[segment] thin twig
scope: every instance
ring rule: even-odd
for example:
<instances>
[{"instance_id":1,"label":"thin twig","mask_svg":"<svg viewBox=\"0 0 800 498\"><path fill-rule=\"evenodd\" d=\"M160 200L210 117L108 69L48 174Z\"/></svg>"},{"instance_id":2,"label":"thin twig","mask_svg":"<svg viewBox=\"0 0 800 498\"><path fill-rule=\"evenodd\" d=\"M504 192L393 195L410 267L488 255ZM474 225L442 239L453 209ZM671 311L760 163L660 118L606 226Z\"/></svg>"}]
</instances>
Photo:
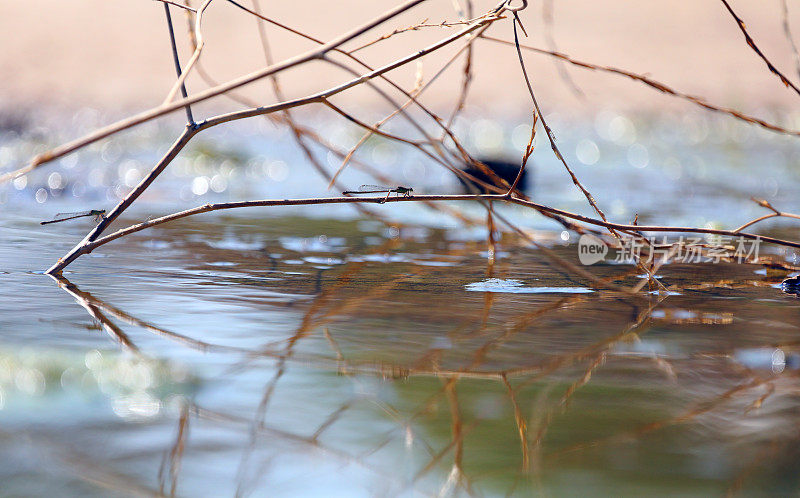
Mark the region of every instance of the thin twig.
<instances>
[{"instance_id":1,"label":"thin twig","mask_svg":"<svg viewBox=\"0 0 800 498\"><path fill-rule=\"evenodd\" d=\"M174 63L178 78L180 78L182 71L179 58L174 31L173 25L169 8L169 6L166 2L164 5L171 45ZM185 108L188 124L192 127L195 123L192 113L191 106L187 105ZM183 99L188 96L185 84L185 82L181 82L180 88Z\"/></svg>"},{"instance_id":2,"label":"thin twig","mask_svg":"<svg viewBox=\"0 0 800 498\"><path fill-rule=\"evenodd\" d=\"M481 35L486 30L483 30L471 36L472 38L468 44L462 74L462 83L459 97L453 110L447 121L446 128L451 128L460 112L464 109L472 80L473 76L472 60L473 56L473 40ZM473 4L472 0L466 0L466 5L467 9L466 16L471 17L473 14ZM442 134L442 139L447 135Z\"/></svg>"},{"instance_id":3,"label":"thin twig","mask_svg":"<svg viewBox=\"0 0 800 498\"><path fill-rule=\"evenodd\" d=\"M116 205L85 238L55 264L45 272L52 275L59 273L74 260L84 253L83 249L86 244L90 243L99 237L107 227L139 197L188 143L199 130L196 126L186 128L158 163L154 167L127 196Z\"/></svg>"},{"instance_id":4,"label":"thin twig","mask_svg":"<svg viewBox=\"0 0 800 498\"><path fill-rule=\"evenodd\" d=\"M544 128L553 151L556 156L565 167L573 182L580 190L592 207L604 221L607 221L606 217L602 210L600 209L591 193L583 186L567 163L557 146L552 131L547 123L536 99L524 62L521 50L519 44L517 29L517 17L515 17L513 24L514 41L523 75L532 101L535 109ZM521 168L524 168L524 163Z\"/></svg>"},{"instance_id":5,"label":"thin twig","mask_svg":"<svg viewBox=\"0 0 800 498\"><path fill-rule=\"evenodd\" d=\"M559 50L555 40L554 34L554 0L544 0L542 3L542 15L543 23L545 27L544 34L547 44L551 51L556 52ZM572 78L562 62L557 61L555 64L560 77L566 85L578 98L585 99L585 95Z\"/></svg>"},{"instance_id":6,"label":"thin twig","mask_svg":"<svg viewBox=\"0 0 800 498\"><path fill-rule=\"evenodd\" d=\"M424 195L388 197L383 196L357 197L341 197L246 201L212 204L208 204L133 225L78 247L79 254L87 253L104 244L116 239L151 227L183 218L212 211L250 207L287 206L334 204L367 203L381 204L396 202L498 200L518 204L597 226L624 231L684 233L699 233L741 237L784 246L800 248L800 242L785 240L743 232L694 227L628 225L608 222L561 210L518 198L509 198L504 194L463 194L461 195Z\"/></svg>"},{"instance_id":7,"label":"thin twig","mask_svg":"<svg viewBox=\"0 0 800 498\"><path fill-rule=\"evenodd\" d=\"M782 22L785 35L789 43L793 53L795 61L795 67L798 77L800 77L800 55L791 30L789 19L788 0L782 0Z\"/></svg>"},{"instance_id":8,"label":"thin twig","mask_svg":"<svg viewBox=\"0 0 800 498\"><path fill-rule=\"evenodd\" d=\"M188 11L196 13L197 12L194 8L174 2L170 0L156 0L154 1L159 1L165 4L167 4L172 5L185 10Z\"/></svg>"},{"instance_id":9,"label":"thin twig","mask_svg":"<svg viewBox=\"0 0 800 498\"><path fill-rule=\"evenodd\" d=\"M700 107L710 111L722 113L743 121L760 126L766 129L777 133L795 136L800 136L800 131L791 130L743 113L734 109L726 108L709 103L701 97L697 97L674 89L665 84L655 80L646 75L640 74L610 66L603 66L575 59L565 54L546 50L527 45L520 44L520 48L540 54L558 58L572 64L585 69L605 72L622 76L638 81L658 91L690 102ZM503 44L514 46L514 42L485 35L481 39Z\"/></svg>"},{"instance_id":10,"label":"thin twig","mask_svg":"<svg viewBox=\"0 0 800 498\"><path fill-rule=\"evenodd\" d=\"M29 172L44 164L52 161L78 149L121 131L168 114L187 105L204 101L289 68L320 58L326 53L355 38L421 3L427 0L412 0L388 11L375 19L315 49L285 60L279 63L234 79L228 82L195 94L189 97L145 111L102 128L84 136L38 155L27 166L0 176L0 184ZM334 88L324 96L330 96L350 88L418 58L425 54L418 54L402 59L381 69ZM429 49L436 50L477 28L468 28ZM282 103L274 107L280 110L299 104L302 100ZM310 98L310 101L320 100L318 95ZM229 115L225 122L236 119Z\"/></svg>"},{"instance_id":11,"label":"thin twig","mask_svg":"<svg viewBox=\"0 0 800 498\"><path fill-rule=\"evenodd\" d=\"M196 44L195 50L184 68L180 72L176 81L161 105L166 105L170 103L180 89L184 89L182 95L185 101L187 98L184 85L186 79L199 58L201 54L205 44L201 28L204 13L213 0L205 0L198 10L197 10L194 29Z\"/></svg>"},{"instance_id":12,"label":"thin twig","mask_svg":"<svg viewBox=\"0 0 800 498\"><path fill-rule=\"evenodd\" d=\"M790 88L800 95L800 89L775 67L769 59L762 52L755 43L753 39L747 31L743 21L733 10L727 0L721 0L725 7L737 23L737 25L743 34L748 45L766 64L769 70L779 78L784 85Z\"/></svg>"},{"instance_id":13,"label":"thin twig","mask_svg":"<svg viewBox=\"0 0 800 498\"><path fill-rule=\"evenodd\" d=\"M800 219L800 215L791 213L782 212L773 207L768 201L762 199L752 198L752 200L761 206L774 211L770 214L759 217L744 224L733 231L735 232L739 232L752 225L764 220L776 217L785 217L797 219Z\"/></svg>"}]
</instances>

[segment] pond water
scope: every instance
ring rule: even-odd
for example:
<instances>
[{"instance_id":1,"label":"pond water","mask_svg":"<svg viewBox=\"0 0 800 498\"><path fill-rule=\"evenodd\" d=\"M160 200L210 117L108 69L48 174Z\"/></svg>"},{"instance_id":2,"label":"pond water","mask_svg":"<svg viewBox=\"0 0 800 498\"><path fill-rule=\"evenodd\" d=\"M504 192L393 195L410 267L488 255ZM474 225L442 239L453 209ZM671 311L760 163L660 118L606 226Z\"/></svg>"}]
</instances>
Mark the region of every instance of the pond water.
<instances>
[{"instance_id":1,"label":"pond water","mask_svg":"<svg viewBox=\"0 0 800 498\"><path fill-rule=\"evenodd\" d=\"M606 289L552 261L554 254L578 266L577 236L517 207L500 210L534 234L542 249L505 233L489 262L485 228L464 227L446 214L407 202L373 208L392 222L372 220L347 207L251 209L207 214L156 227L109 244L78 260L57 280L41 273L86 234L90 220L42 226L38 222L60 211L107 208L136 181L173 136L162 129L97 146L0 190L0 455L0 488L3 495L116 496L626 495L795 494L800 486L800 388L800 300L780 290L780 280L795 273L754 264L665 264L656 275L669 292L631 295ZM629 222L637 212L641 223L735 227L764 212L747 198L764 197L781 209L797 212L799 147L794 141L725 121L674 116L661 125L608 113L560 138L578 174L615 221ZM235 128L196 142L124 218L119 226L210 201L331 195L281 132L267 130L263 136ZM386 143L377 141L363 152L420 192L448 192L453 180ZM591 215L556 162L542 149L531 194L541 202ZM487 153L511 153L520 127L479 122L470 145ZM37 149L42 132L4 131L0 154L5 166ZM641 269L608 259L585 269L628 289L641 281ZM754 232L800 240L798 224L779 221L756 226ZM797 264L796 252L763 245L761 250L775 260ZM355 170L343 177L351 188L369 178ZM485 216L479 206L453 205L477 220ZM500 134L500 145L485 144L488 129ZM343 141L359 139L351 130L335 130Z\"/></svg>"}]
</instances>

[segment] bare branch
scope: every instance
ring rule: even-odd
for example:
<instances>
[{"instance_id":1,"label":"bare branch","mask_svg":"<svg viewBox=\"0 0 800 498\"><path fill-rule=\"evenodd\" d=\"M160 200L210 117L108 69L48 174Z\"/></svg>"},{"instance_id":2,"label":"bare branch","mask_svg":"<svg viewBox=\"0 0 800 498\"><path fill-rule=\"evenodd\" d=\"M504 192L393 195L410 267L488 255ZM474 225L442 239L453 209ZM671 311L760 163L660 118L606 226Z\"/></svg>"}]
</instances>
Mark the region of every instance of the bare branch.
<instances>
[{"instance_id":1,"label":"bare branch","mask_svg":"<svg viewBox=\"0 0 800 498\"><path fill-rule=\"evenodd\" d=\"M725 7L737 23L737 25L743 34L748 45L765 63L770 71L777 76L785 86L790 88L800 95L800 89L775 67L773 63L768 59L758 47L753 39L747 31L743 21L733 10L727 0L721 0Z\"/></svg>"}]
</instances>

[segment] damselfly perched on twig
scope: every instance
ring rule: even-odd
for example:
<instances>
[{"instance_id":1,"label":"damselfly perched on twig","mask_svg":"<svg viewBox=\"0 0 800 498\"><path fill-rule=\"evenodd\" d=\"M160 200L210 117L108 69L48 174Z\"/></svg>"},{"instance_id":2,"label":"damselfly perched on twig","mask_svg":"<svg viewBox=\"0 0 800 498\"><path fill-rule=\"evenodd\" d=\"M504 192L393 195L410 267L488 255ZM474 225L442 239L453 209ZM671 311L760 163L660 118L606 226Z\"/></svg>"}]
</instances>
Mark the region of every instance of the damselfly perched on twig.
<instances>
[{"instance_id":1,"label":"damselfly perched on twig","mask_svg":"<svg viewBox=\"0 0 800 498\"><path fill-rule=\"evenodd\" d=\"M40 222L41 225L61 222L83 217L94 217L96 222L100 222L105 216L106 210L91 210L89 211L62 213L57 213L52 220Z\"/></svg>"},{"instance_id":2,"label":"damselfly perched on twig","mask_svg":"<svg viewBox=\"0 0 800 498\"><path fill-rule=\"evenodd\" d=\"M386 196L382 202L386 201L391 193L395 193L407 197L409 197L413 191L413 188L400 186L394 187L388 187L373 185L361 185L357 191L344 191L342 195L379 193L386 193Z\"/></svg>"}]
</instances>

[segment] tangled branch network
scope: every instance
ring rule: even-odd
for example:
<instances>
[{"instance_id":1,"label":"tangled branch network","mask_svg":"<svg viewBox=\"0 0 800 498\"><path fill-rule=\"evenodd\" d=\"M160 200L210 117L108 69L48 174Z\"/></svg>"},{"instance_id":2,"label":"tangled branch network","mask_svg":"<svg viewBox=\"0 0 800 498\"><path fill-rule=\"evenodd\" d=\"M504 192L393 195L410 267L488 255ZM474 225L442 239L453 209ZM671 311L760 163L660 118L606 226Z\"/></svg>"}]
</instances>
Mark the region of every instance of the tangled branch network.
<instances>
[{"instance_id":1,"label":"tangled branch network","mask_svg":"<svg viewBox=\"0 0 800 498\"><path fill-rule=\"evenodd\" d=\"M519 15L529 6L527 0L501 1L477 16L472 0L467 0L458 10L459 18L438 23L422 22L368 38L370 34L428 1L410 0L326 42L264 14L256 0L248 7L233 0L216 0L217 4L240 10L255 19L266 60L265 68L219 83L202 66L204 50L203 21L213 0L205 0L198 5L162 0L177 77L160 105L116 122L32 158L28 164L0 176L0 184L30 173L82 148L132 128L182 110L186 112L187 124L169 149L136 186L127 193L80 242L46 271L55 276L79 257L114 240L154 226L207 212L235 208L335 204L351 204L367 216L382 217L368 208L373 203L417 202L471 224L477 222L452 207L454 202L479 202L487 211L488 242L493 245L494 219L498 220L510 231L538 248L554 262L594 282L598 287L610 287L634 295L642 286L628 290L594 277L588 272L562 259L504 216L494 212L494 202L510 203L531 209L576 233L603 235L609 245L618 244L624 236L644 240L646 232L695 233L756 239L782 246L800 248L800 242L762 236L744 230L761 221L777 217L800 218L777 209L765 201L755 200L771 213L751 220L732 230L682 226L650 226L610 221L593 195L585 187L559 149L536 95L525 62L525 53L537 53L580 68L624 77L680 100L778 134L800 137L799 132L734 109L720 106L639 73L580 60L554 50L547 50L520 43L520 33L528 35ZM383 196L250 200L205 205L155 218L106 234L107 228L141 196L196 135L218 125L261 116L288 128L310 165L341 192L349 189L338 178L350 164L356 164L382 184L391 184L391 178L353 155L371 136L379 136L419 151L424 157L471 185L474 193L464 194ZM503 44L516 52L522 77L530 96L532 122L531 134L520 161L519 175L510 183L471 155L453 130L453 124L466 105L475 68L472 49L479 43ZM544 130L551 149L595 214L589 217L532 201L517 187L532 155L537 128ZM293 113L296 108L322 105L365 131L355 146L347 150L329 142L317 132L299 123ZM297 98L285 98L280 79L282 73L320 61L345 71L351 77L325 90ZM398 36L407 36L423 30L443 30L448 34L430 45L374 67L360 58L359 51ZM458 60L463 60L460 89L449 116L440 116L420 101L420 96ZM357 87L364 87L392 107L392 112L371 125L330 99ZM388 75L392 70L417 63L430 55L454 44L458 48L426 82L420 72L412 88L407 88ZM315 48L280 61L272 60L266 29L269 25L315 44ZM795 84L766 57L727 0L720 2L744 35L746 44L789 89L800 94ZM246 108L197 120L194 116L193 105L220 97L231 99ZM188 18L186 36L193 50L187 62L181 65L171 12L179 11ZM270 81L277 101L267 104L250 100L236 91L261 79ZM342 162L335 172L329 172L311 150L319 145ZM407 136L386 131L385 123L399 117L405 121L417 136ZM187 91L186 80L193 73L209 86L192 94ZM654 267L641 261L637 264L647 272L651 285L660 285L653 277ZM470 172L481 171L481 178Z\"/></svg>"}]
</instances>

